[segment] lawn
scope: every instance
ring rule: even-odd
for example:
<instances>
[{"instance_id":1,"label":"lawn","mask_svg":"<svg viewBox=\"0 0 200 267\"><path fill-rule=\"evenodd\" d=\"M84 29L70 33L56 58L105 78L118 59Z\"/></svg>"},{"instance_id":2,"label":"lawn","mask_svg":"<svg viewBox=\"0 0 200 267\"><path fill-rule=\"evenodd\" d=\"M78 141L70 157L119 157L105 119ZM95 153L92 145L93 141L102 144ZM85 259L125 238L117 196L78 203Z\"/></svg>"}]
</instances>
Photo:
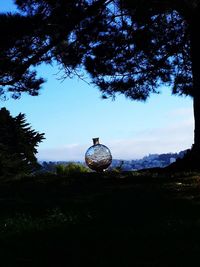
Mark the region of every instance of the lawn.
<instances>
[{"instance_id":1,"label":"lawn","mask_svg":"<svg viewBox=\"0 0 200 267\"><path fill-rule=\"evenodd\" d=\"M3 179L0 184L0 266L67 266L71 267L88 266L98 267L125 266L196 266L200 265L200 173L190 172L179 173L156 169L145 171L116 173L118 172L96 173L82 173L71 176L42 175L22 177L17 179Z\"/></svg>"}]
</instances>

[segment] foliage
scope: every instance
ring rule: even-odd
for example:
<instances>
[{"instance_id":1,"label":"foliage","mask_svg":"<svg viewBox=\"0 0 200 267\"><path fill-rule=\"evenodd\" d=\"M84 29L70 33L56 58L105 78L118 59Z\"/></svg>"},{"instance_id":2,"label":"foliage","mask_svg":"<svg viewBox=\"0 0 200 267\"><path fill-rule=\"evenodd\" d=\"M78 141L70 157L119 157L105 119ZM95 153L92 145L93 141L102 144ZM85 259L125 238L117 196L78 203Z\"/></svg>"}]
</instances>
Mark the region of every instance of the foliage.
<instances>
[{"instance_id":1,"label":"foliage","mask_svg":"<svg viewBox=\"0 0 200 267\"><path fill-rule=\"evenodd\" d=\"M41 165L42 165L42 170L45 172L51 172L51 173L56 171L56 168L57 162L49 161L50 162L43 161Z\"/></svg>"},{"instance_id":2,"label":"foliage","mask_svg":"<svg viewBox=\"0 0 200 267\"><path fill-rule=\"evenodd\" d=\"M139 1L109 0L105 1L99 0L69 1L35 0L15 1L20 12L13 14L0 14L0 21L2 26L0 32L2 38L0 44L1 52L0 77L3 93L5 89L14 92L13 97L19 97L20 93L24 91L36 96L43 80L37 77L33 68L44 62L48 64L56 60L64 70L66 76L76 74L79 67L83 66L91 76L93 83L100 87L104 97L113 96L117 93L121 93L132 99L145 100L152 93L157 93L157 88L162 83L173 85L173 93L192 95L192 75L190 45L190 24L192 19L198 11L199 4L192 0L189 5L188 1L168 1L164 4L160 1L149 1L145 0Z\"/></svg>"},{"instance_id":3,"label":"foliage","mask_svg":"<svg viewBox=\"0 0 200 267\"><path fill-rule=\"evenodd\" d=\"M65 175L70 176L74 174L89 172L89 169L81 164L70 162L72 163L64 164L60 164L56 166L56 173L59 175Z\"/></svg>"},{"instance_id":4,"label":"foliage","mask_svg":"<svg viewBox=\"0 0 200 267\"><path fill-rule=\"evenodd\" d=\"M12 117L9 112L5 107L0 110L0 176L6 175L10 175L22 173L28 173L34 170L38 165L37 160L35 155L37 152L36 146L44 139L44 133L41 134L31 129L30 125L26 122L25 115L21 113L15 117Z\"/></svg>"}]
</instances>

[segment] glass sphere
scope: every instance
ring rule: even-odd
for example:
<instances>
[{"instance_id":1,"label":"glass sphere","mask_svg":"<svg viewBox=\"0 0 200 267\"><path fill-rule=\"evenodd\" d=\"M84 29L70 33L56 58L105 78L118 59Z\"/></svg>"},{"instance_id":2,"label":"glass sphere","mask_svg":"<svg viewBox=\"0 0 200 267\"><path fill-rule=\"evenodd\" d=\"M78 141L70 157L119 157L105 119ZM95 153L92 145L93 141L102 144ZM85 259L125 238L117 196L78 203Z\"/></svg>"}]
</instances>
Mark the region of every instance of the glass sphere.
<instances>
[{"instance_id":1,"label":"glass sphere","mask_svg":"<svg viewBox=\"0 0 200 267\"><path fill-rule=\"evenodd\" d=\"M110 150L104 145L100 144L96 144L92 146L86 151L85 158L86 163L89 168L96 171L102 171L110 166L110 165L112 161L112 156Z\"/></svg>"}]
</instances>

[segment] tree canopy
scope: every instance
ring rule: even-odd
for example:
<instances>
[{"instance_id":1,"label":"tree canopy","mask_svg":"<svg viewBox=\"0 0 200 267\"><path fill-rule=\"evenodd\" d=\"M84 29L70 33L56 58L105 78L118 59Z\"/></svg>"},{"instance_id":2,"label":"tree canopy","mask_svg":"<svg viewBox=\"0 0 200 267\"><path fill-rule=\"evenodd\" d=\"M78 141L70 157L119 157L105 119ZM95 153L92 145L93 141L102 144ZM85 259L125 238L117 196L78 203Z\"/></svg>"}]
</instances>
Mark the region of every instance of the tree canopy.
<instances>
[{"instance_id":1,"label":"tree canopy","mask_svg":"<svg viewBox=\"0 0 200 267\"><path fill-rule=\"evenodd\" d=\"M27 173L32 171L38 167L36 156L37 151L36 147L44 138L44 134L39 133L31 129L30 125L26 122L25 115L21 113L15 117L12 117L9 112L5 107L0 110L0 176L5 174L9 175L10 174Z\"/></svg>"},{"instance_id":2,"label":"tree canopy","mask_svg":"<svg viewBox=\"0 0 200 267\"><path fill-rule=\"evenodd\" d=\"M13 92L13 97L18 97L21 92L27 92L32 95L36 95L44 80L38 77L34 68L43 62L50 64L55 60L64 70L66 77L77 73L80 68L84 68L90 75L92 82L100 88L104 97L113 96L117 93L121 93L132 99L145 100L152 92L157 93L158 87L162 84L172 85L173 93L193 95L192 88L192 72L189 23L200 1L181 1L177 0L171 1L139 0L109 0L105 1L99 0L24 0L26 1L16 0L15 2L19 9L19 13L11 14L0 14L0 22L2 26L0 30L1 37L0 48L0 83L2 96L7 90Z\"/></svg>"}]
</instances>

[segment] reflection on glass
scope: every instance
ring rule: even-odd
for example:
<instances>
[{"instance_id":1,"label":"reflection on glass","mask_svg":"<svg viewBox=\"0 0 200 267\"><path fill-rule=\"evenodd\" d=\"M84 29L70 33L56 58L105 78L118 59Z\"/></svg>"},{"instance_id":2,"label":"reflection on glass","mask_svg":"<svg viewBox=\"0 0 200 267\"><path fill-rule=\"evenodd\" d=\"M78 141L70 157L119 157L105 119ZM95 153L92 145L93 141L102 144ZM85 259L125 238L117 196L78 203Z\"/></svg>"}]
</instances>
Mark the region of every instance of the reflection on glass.
<instances>
[{"instance_id":1,"label":"reflection on glass","mask_svg":"<svg viewBox=\"0 0 200 267\"><path fill-rule=\"evenodd\" d=\"M99 138L95 138L93 139L94 145L89 148L86 152L85 157L86 164L87 164L90 169L97 171L102 171L109 167L112 161L112 156L110 150L105 145L99 144Z\"/></svg>"}]
</instances>

